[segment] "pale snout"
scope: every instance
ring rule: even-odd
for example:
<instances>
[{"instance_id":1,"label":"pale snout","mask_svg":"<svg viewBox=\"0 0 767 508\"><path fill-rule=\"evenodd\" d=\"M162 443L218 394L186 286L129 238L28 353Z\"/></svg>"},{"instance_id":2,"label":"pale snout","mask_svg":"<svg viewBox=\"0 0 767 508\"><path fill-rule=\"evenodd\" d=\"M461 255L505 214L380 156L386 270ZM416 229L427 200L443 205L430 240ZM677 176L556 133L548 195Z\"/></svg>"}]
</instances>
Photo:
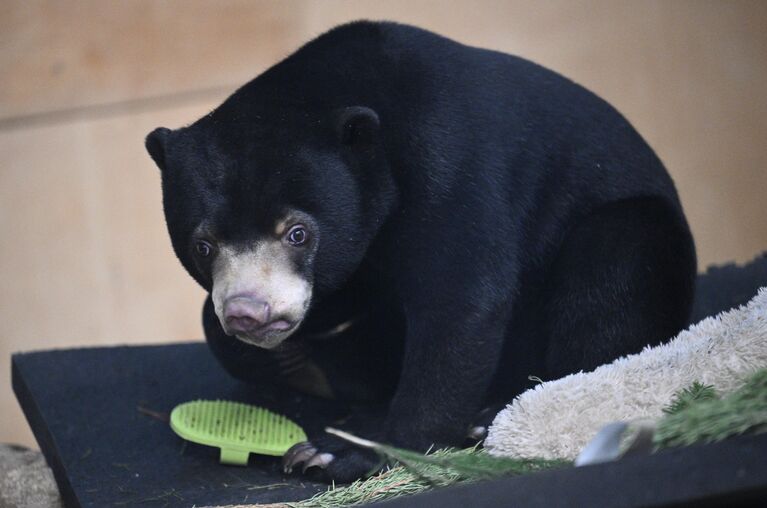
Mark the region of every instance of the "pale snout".
<instances>
[{"instance_id":1,"label":"pale snout","mask_svg":"<svg viewBox=\"0 0 767 508\"><path fill-rule=\"evenodd\" d=\"M242 295L237 295L226 300L224 308L224 317L227 328L233 332L249 332L261 327L269 322L270 314L270 307L268 303L252 296Z\"/></svg>"},{"instance_id":2,"label":"pale snout","mask_svg":"<svg viewBox=\"0 0 767 508\"><path fill-rule=\"evenodd\" d=\"M275 240L257 242L249 249L220 244L212 269L213 286L211 294L216 314L225 333L247 343L267 349L275 348L298 328L308 309L312 294L312 286L303 274L297 272L283 242Z\"/></svg>"},{"instance_id":3,"label":"pale snout","mask_svg":"<svg viewBox=\"0 0 767 508\"><path fill-rule=\"evenodd\" d=\"M225 300L223 314L226 331L235 334L254 334L275 331L284 331L291 327L292 323L280 318L273 318L269 303L253 295L235 295Z\"/></svg>"}]
</instances>

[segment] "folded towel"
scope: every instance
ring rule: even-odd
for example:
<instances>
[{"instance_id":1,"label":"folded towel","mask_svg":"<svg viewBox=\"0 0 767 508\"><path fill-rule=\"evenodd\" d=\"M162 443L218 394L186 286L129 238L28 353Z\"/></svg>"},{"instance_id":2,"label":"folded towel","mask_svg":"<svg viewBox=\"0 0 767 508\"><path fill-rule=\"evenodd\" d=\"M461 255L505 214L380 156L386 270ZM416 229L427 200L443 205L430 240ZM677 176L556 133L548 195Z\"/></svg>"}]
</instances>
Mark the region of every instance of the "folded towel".
<instances>
[{"instance_id":1,"label":"folded towel","mask_svg":"<svg viewBox=\"0 0 767 508\"><path fill-rule=\"evenodd\" d=\"M660 417L675 393L696 381L714 386L721 395L737 389L748 375L761 368L767 367L767 286L744 306L705 319L682 332L666 344L646 348L640 353L621 358L587 373L576 373L557 380L543 383L523 393L497 415L489 430L485 445L491 454L500 456L574 459L582 448L604 424L619 420L652 419Z\"/></svg>"}]
</instances>

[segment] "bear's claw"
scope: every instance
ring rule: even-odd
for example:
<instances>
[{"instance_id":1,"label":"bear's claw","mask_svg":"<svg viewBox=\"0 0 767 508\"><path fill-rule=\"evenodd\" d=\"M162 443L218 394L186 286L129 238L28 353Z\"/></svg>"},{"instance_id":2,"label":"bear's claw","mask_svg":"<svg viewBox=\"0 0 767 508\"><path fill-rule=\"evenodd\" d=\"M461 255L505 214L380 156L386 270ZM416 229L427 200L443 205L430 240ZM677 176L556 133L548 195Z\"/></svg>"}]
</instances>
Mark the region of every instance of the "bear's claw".
<instances>
[{"instance_id":1,"label":"bear's claw","mask_svg":"<svg viewBox=\"0 0 767 508\"><path fill-rule=\"evenodd\" d=\"M283 472L287 474L292 473L293 469L303 463L302 473L305 473L309 468L317 466L324 470L336 457L330 453L319 453L318 449L310 442L306 441L297 444L291 447L284 455L282 460Z\"/></svg>"},{"instance_id":2,"label":"bear's claw","mask_svg":"<svg viewBox=\"0 0 767 508\"><path fill-rule=\"evenodd\" d=\"M311 459L317 455L318 450L310 442L306 441L295 444L285 452L282 459L283 472L287 474L291 474L294 467Z\"/></svg>"},{"instance_id":3,"label":"bear's claw","mask_svg":"<svg viewBox=\"0 0 767 508\"><path fill-rule=\"evenodd\" d=\"M482 425L476 425L478 426L473 426L469 428L466 437L467 439L476 441L480 441L484 440L487 436L487 427Z\"/></svg>"},{"instance_id":4,"label":"bear's claw","mask_svg":"<svg viewBox=\"0 0 767 508\"><path fill-rule=\"evenodd\" d=\"M302 473L305 473L309 468L317 466L322 469L326 469L329 464L335 459L334 455L330 453L317 453L307 461L305 463L302 469Z\"/></svg>"}]
</instances>

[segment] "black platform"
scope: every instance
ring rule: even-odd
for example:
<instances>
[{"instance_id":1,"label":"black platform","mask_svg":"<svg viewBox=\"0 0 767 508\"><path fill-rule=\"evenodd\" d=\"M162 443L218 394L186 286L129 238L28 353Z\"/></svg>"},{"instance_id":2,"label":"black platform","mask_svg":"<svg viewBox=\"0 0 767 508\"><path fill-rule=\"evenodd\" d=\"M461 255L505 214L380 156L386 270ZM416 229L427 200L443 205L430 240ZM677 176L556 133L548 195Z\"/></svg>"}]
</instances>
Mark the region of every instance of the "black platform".
<instances>
[{"instance_id":1,"label":"black platform","mask_svg":"<svg viewBox=\"0 0 767 508\"><path fill-rule=\"evenodd\" d=\"M767 507L767 433L759 436L741 436L719 443L662 451L649 456L628 457L616 462L577 468L568 468L437 490L413 497L397 499L381 504L381 508L411 508L423 506L445 508L486 508L505 507L524 508L593 507L606 508L629 507L662 508L687 506L696 508L713 507Z\"/></svg>"},{"instance_id":2,"label":"black platform","mask_svg":"<svg viewBox=\"0 0 767 508\"><path fill-rule=\"evenodd\" d=\"M168 424L138 409L168 414L177 404L197 398L226 399L258 404L291 417L301 424L310 435L318 433L328 424L345 415L345 410L330 403L271 386L255 389L232 380L215 362L204 343L160 346L122 347L48 351L14 355L12 359L13 388L43 453L52 469L67 506L188 506L285 501L303 499L328 487L324 484L311 482L299 477L286 477L280 471L278 458L251 455L249 467L224 466L218 464L218 449L187 443L174 434Z\"/></svg>"},{"instance_id":3,"label":"black platform","mask_svg":"<svg viewBox=\"0 0 767 508\"><path fill-rule=\"evenodd\" d=\"M68 506L194 506L276 502L303 499L325 489L326 485L282 475L277 458L251 456L249 467L219 466L216 449L185 443L151 412L168 413L176 404L196 398L223 398L259 404L296 419L311 435L348 414L345 408L272 386L249 387L232 380L215 363L205 344L64 350L19 354L13 356L13 387ZM767 499L767 435L733 439L723 443L670 451L599 466L558 470L439 491L393 501L392 507L431 506L512 506L521 507L570 506L678 506L683 504L717 506L758 505Z\"/></svg>"}]
</instances>

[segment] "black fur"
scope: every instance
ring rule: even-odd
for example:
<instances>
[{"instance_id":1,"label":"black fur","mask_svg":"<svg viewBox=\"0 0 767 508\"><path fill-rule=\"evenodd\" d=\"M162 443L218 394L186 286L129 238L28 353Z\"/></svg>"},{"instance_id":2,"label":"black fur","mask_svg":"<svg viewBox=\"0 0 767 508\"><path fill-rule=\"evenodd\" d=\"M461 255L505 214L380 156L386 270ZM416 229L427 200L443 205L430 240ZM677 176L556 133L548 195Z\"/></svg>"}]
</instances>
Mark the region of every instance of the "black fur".
<instances>
[{"instance_id":1,"label":"black fur","mask_svg":"<svg viewBox=\"0 0 767 508\"><path fill-rule=\"evenodd\" d=\"M327 371L337 395L350 385L372 387L354 392L392 397L387 420L381 425L385 441L413 449L459 444L473 415L485 401L508 400L529 385L530 374L549 379L600 364L671 337L687 323L692 303L696 266L693 242L673 184L661 162L629 123L605 101L555 73L517 57L462 45L418 28L390 23L357 22L327 32L240 89L213 112L188 127L174 131L158 129L147 137L147 148L162 170L164 204L173 247L184 266L208 290L209 278L192 263L190 234L203 218L213 223L219 237L233 241L261 235L287 205L310 213L320 226L319 247L309 276L314 282L314 302L307 321L288 342L309 342L312 357ZM270 354L226 337L207 306L206 335L218 357L233 375L250 380L275 375ZM354 479L375 466L375 460L327 437L313 442L337 455L327 471L339 481ZM311 343L312 336L353 316L361 321L338 338Z\"/></svg>"}]
</instances>

